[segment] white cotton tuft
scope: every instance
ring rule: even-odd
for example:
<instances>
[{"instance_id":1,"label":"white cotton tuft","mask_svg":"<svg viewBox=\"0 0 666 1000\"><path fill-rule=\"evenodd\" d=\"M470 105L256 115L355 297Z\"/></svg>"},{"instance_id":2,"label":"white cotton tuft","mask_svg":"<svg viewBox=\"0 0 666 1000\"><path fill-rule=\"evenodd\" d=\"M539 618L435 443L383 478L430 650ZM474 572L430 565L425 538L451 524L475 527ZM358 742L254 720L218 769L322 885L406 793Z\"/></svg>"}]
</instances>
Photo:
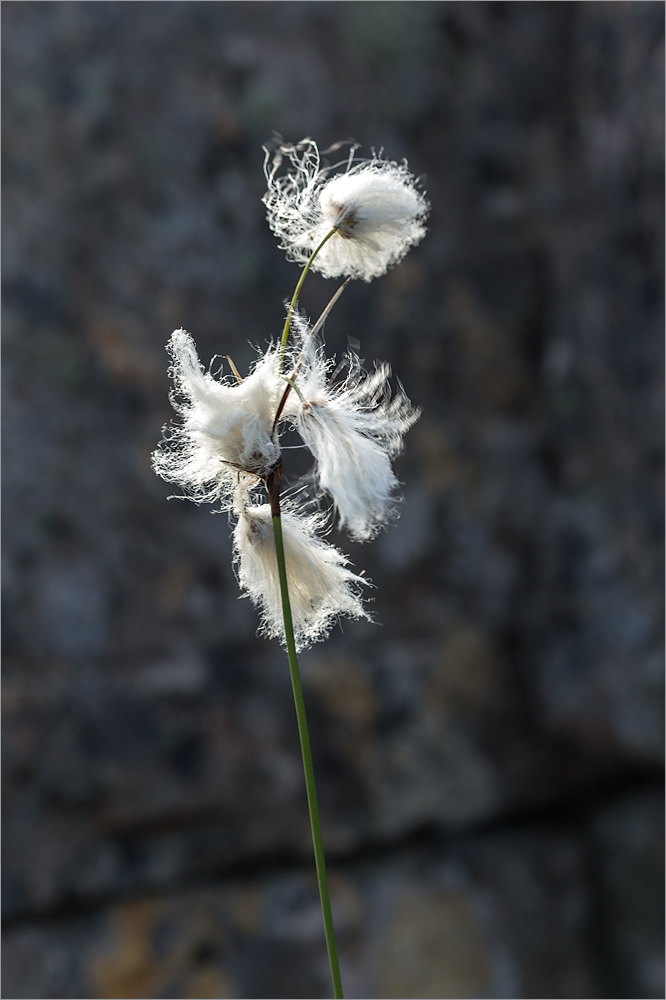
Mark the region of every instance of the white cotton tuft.
<instances>
[{"instance_id":1,"label":"white cotton tuft","mask_svg":"<svg viewBox=\"0 0 666 1000\"><path fill-rule=\"evenodd\" d=\"M319 152L314 140L306 139L297 145L279 147L270 164L268 152L264 167L269 189L264 197L269 225L287 252L287 258L305 265L313 251L333 228L337 230L315 257L311 267L327 278L349 276L367 281L384 273L422 239L426 231L424 223L430 206L406 165L384 160L378 155L354 164L352 152L345 172L329 177L327 171L320 168ZM283 176L276 176L286 156L292 169Z\"/></svg>"},{"instance_id":2,"label":"white cotton tuft","mask_svg":"<svg viewBox=\"0 0 666 1000\"><path fill-rule=\"evenodd\" d=\"M263 478L273 469L280 457L280 448L272 427L276 410L285 385L277 374L277 349L271 348L259 358L251 374L240 383L218 380L202 369L192 336L181 328L173 333L167 348L174 361L170 371L174 383L170 401L182 420L180 425L165 429L164 439L152 457L153 470L164 479L182 486L189 498L197 502L222 502L223 507L230 506L234 489L243 478Z\"/></svg>"},{"instance_id":3,"label":"white cotton tuft","mask_svg":"<svg viewBox=\"0 0 666 1000\"><path fill-rule=\"evenodd\" d=\"M318 485L332 497L339 517L339 526L347 530L355 540L364 541L371 539L398 510L393 494L399 484L391 466L391 460L402 450L404 435L420 416L420 410L414 407L401 387L391 399L388 384L391 368L386 364L379 365L373 373L363 373L357 356L350 354L348 358L350 369L347 379L337 386L327 386L329 364L300 319L297 324L303 340L302 368L297 377L300 399L292 399L289 412L304 442L315 458L315 473Z\"/></svg>"},{"instance_id":4,"label":"white cotton tuft","mask_svg":"<svg viewBox=\"0 0 666 1000\"><path fill-rule=\"evenodd\" d=\"M338 617L369 618L362 606L359 590L367 582L349 570L347 557L316 535L323 521L320 515L301 516L283 509L281 519L291 609L297 651L305 648L326 635ZM234 531L235 558L239 583L261 611L262 619L260 631L264 634L284 641L284 624L273 529L270 505L248 506L243 510Z\"/></svg>"}]
</instances>

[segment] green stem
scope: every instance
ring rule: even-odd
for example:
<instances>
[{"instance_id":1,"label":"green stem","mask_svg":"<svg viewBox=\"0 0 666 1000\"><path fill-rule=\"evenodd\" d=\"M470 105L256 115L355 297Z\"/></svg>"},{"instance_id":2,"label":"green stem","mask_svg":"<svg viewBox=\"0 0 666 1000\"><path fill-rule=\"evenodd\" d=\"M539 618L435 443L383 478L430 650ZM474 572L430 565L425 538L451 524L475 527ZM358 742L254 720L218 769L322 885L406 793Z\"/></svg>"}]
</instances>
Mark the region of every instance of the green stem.
<instances>
[{"instance_id":1,"label":"green stem","mask_svg":"<svg viewBox=\"0 0 666 1000\"><path fill-rule=\"evenodd\" d=\"M315 249L308 260L302 272L294 292L287 314L282 334L280 351L279 366L281 372L291 323L292 316L299 298L302 287L308 272L312 263L319 252L328 240L338 231L334 227L324 238Z\"/></svg>"},{"instance_id":2,"label":"green stem","mask_svg":"<svg viewBox=\"0 0 666 1000\"><path fill-rule=\"evenodd\" d=\"M296 392L303 405L305 403L305 399L298 386L292 377L284 376L280 377L286 382L288 386Z\"/></svg>"},{"instance_id":3,"label":"green stem","mask_svg":"<svg viewBox=\"0 0 666 1000\"><path fill-rule=\"evenodd\" d=\"M336 1000L343 996L329 895L313 766L305 707L296 650L287 579L279 500L280 469L270 475L267 484L270 499L283 612L288 659L300 740L318 884L330 970Z\"/></svg>"}]
</instances>

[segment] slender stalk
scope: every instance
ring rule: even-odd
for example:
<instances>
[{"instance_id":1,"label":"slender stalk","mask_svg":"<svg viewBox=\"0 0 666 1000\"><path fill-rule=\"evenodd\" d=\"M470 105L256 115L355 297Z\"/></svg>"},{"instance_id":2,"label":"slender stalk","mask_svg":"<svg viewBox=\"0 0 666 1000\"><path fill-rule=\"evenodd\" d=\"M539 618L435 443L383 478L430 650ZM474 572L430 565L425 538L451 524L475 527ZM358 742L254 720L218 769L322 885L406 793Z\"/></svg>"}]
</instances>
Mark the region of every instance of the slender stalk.
<instances>
[{"instance_id":1,"label":"slender stalk","mask_svg":"<svg viewBox=\"0 0 666 1000\"><path fill-rule=\"evenodd\" d=\"M272 428L272 433L274 433L292 387L299 393L298 387L294 384L294 379L298 371L303 354L302 350L291 374L289 378L284 377L287 384L276 412ZM351 280L349 276L333 296L315 324L310 331L309 336L314 337L326 320L330 312ZM228 359L233 369L235 367L229 357Z\"/></svg>"},{"instance_id":2,"label":"slender stalk","mask_svg":"<svg viewBox=\"0 0 666 1000\"><path fill-rule=\"evenodd\" d=\"M271 507L283 611L287 652L301 748L318 884L331 977L336 1000L343 997L333 922L330 903L312 758L305 707L296 650L288 587L280 511L279 492L281 468L277 468L266 481Z\"/></svg>"},{"instance_id":3,"label":"slender stalk","mask_svg":"<svg viewBox=\"0 0 666 1000\"><path fill-rule=\"evenodd\" d=\"M279 371L281 371L293 314L304 282L311 265L318 253L329 239L338 231L334 227L323 239L313 252L304 267L294 292L287 314L282 334L281 341L279 364Z\"/></svg>"}]
</instances>

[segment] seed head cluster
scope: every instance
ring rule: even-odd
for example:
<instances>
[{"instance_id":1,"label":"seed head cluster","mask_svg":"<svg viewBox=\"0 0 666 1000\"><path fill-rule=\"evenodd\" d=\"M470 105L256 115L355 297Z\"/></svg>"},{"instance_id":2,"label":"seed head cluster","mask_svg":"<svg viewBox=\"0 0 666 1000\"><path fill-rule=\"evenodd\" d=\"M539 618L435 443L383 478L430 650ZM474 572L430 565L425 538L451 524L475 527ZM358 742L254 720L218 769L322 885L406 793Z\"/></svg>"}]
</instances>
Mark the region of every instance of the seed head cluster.
<instances>
[{"instance_id":1,"label":"seed head cluster","mask_svg":"<svg viewBox=\"0 0 666 1000\"><path fill-rule=\"evenodd\" d=\"M239 585L261 611L261 632L284 641L283 613L274 535L275 508L259 497L281 475L283 456L280 435L288 425L296 430L312 455L316 503L327 497L338 526L359 542L369 540L397 514L397 481L391 462L403 447L404 436L420 415L400 386L391 392L387 363L366 372L355 354L346 356L346 378L335 381L319 335L302 314L290 310L291 343L271 344L257 359L248 376L207 372L200 363L192 336L183 329L175 330L168 343L173 387L170 398L179 420L164 429L163 439L151 458L156 474L182 488L184 497L199 503L212 503L232 517L234 557ZM332 176L321 168L317 146L311 139L294 146L281 146L266 169L269 189L264 199L269 223L291 258L305 265L324 238L331 234L310 265L326 277L355 277L367 280L382 273L423 236L427 204L406 167L376 158L354 164L352 154L343 172ZM368 618L360 595L367 581L350 570L348 559L324 538L331 522L329 515L290 498L278 501L296 646L299 650L324 637L339 617ZM277 177L284 156L293 170L284 177Z\"/></svg>"}]
</instances>

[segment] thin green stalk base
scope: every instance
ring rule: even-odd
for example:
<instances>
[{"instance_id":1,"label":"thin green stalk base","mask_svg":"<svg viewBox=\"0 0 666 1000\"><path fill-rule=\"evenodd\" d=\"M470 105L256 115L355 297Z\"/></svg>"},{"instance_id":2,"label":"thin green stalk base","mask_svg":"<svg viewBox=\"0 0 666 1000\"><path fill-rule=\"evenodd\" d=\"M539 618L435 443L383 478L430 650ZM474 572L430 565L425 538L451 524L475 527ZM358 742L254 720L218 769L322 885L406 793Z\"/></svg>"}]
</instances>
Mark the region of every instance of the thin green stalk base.
<instances>
[{"instance_id":1,"label":"thin green stalk base","mask_svg":"<svg viewBox=\"0 0 666 1000\"><path fill-rule=\"evenodd\" d=\"M342 1000L343 996L328 887L310 743L303 694L297 657L288 589L279 501L280 468L269 477L267 484L271 506L284 619L287 652L301 747L318 885L322 911L327 949L335 1000Z\"/></svg>"}]
</instances>

